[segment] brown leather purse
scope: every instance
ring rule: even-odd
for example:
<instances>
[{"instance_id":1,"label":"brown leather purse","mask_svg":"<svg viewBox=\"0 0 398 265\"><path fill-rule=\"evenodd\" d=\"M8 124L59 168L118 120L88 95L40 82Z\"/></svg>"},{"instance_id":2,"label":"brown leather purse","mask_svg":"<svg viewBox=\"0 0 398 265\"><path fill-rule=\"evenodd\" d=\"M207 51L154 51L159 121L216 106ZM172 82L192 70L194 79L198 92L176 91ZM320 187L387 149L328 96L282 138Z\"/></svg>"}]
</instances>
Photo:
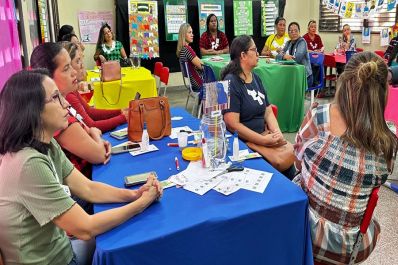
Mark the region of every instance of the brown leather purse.
<instances>
[{"instance_id":1,"label":"brown leather purse","mask_svg":"<svg viewBox=\"0 0 398 265\"><path fill-rule=\"evenodd\" d=\"M106 82L118 80L121 80L121 67L119 62L117 61L107 61L103 63L102 62L101 73L101 80L102 82Z\"/></svg>"},{"instance_id":2,"label":"brown leather purse","mask_svg":"<svg viewBox=\"0 0 398 265\"><path fill-rule=\"evenodd\" d=\"M134 100L130 101L129 106L128 131L128 137L130 141L137 142L141 141L144 122L146 123L146 125L149 137L154 140L158 140L162 138L171 134L171 122L170 109L167 97L153 97L151 98L147 98Z\"/></svg>"}]
</instances>

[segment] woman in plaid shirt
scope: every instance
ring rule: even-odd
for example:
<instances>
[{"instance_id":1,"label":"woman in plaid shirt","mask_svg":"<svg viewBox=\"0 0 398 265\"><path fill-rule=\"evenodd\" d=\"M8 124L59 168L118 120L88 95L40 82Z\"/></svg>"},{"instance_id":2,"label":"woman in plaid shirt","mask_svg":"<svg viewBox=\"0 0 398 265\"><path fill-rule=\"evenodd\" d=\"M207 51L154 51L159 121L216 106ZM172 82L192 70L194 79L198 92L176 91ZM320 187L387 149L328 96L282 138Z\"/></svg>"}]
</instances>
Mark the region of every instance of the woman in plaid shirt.
<instances>
[{"instance_id":1,"label":"woman in plaid shirt","mask_svg":"<svg viewBox=\"0 0 398 265\"><path fill-rule=\"evenodd\" d=\"M387 81L388 71L386 63L380 57L370 52L363 52L353 56L346 66L344 71L339 79L335 101L331 104L320 106L314 106L308 113L296 137L295 153L297 158L296 167L302 172L293 180L300 184L309 197L309 219L311 230L314 258L325 264L347 264L351 254L359 232L359 228L372 190L385 182L388 175L392 173L393 159L397 150L397 138L389 130L384 119L384 110L386 105L388 86ZM359 250L356 262L364 261L374 249L380 231L380 226L376 220L372 220Z\"/></svg>"}]
</instances>

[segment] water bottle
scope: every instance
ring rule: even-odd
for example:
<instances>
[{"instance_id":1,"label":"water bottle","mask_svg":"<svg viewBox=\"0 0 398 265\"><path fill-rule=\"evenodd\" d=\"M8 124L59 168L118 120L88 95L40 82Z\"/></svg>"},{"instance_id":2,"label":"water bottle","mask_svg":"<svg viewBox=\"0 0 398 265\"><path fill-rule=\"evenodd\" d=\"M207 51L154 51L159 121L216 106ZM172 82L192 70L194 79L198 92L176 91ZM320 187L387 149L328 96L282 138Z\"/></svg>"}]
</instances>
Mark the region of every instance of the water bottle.
<instances>
[{"instance_id":1,"label":"water bottle","mask_svg":"<svg viewBox=\"0 0 398 265\"><path fill-rule=\"evenodd\" d=\"M149 137L146 126L146 124L144 121L144 126L142 134L141 145L141 150L143 151L147 151L149 146Z\"/></svg>"},{"instance_id":2,"label":"water bottle","mask_svg":"<svg viewBox=\"0 0 398 265\"><path fill-rule=\"evenodd\" d=\"M211 169L216 169L225 162L225 160L227 149L226 139L225 135L226 131L226 127L221 114L216 115L203 115L200 125L200 129L202 132L202 136L205 140L207 148L207 153L209 160Z\"/></svg>"},{"instance_id":3,"label":"water bottle","mask_svg":"<svg viewBox=\"0 0 398 265\"><path fill-rule=\"evenodd\" d=\"M238 159L239 161L239 147L238 134L236 130L234 134L233 147L233 160L237 161Z\"/></svg>"}]
</instances>

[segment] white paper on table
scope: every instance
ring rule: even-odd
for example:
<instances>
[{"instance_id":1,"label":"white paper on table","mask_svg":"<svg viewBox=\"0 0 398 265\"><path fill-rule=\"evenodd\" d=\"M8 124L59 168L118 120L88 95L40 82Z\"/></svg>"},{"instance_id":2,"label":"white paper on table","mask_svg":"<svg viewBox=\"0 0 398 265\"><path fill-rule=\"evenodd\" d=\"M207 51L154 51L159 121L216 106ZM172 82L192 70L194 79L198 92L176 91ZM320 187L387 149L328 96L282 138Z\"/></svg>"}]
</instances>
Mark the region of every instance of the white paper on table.
<instances>
[{"instance_id":1,"label":"white paper on table","mask_svg":"<svg viewBox=\"0 0 398 265\"><path fill-rule=\"evenodd\" d=\"M216 186L213 189L225 195L229 195L237 191L241 188L244 178L241 174L237 174L240 172L232 172L222 176L224 179Z\"/></svg>"},{"instance_id":2,"label":"white paper on table","mask_svg":"<svg viewBox=\"0 0 398 265\"><path fill-rule=\"evenodd\" d=\"M133 156L141 155L142 154L151 152L160 150L155 146L156 145L150 144L147 149L146 151L145 149L145 151L141 149L142 150L138 150L132 151L129 153ZM141 145L141 141L139 144Z\"/></svg>"},{"instance_id":3,"label":"white paper on table","mask_svg":"<svg viewBox=\"0 0 398 265\"><path fill-rule=\"evenodd\" d=\"M178 135L178 134L180 131L181 130L193 132L193 130L188 126L184 126L182 127L178 127L172 128L171 135L169 137L172 139L177 139ZM193 134L188 134L188 136L189 136Z\"/></svg>"},{"instance_id":4,"label":"white paper on table","mask_svg":"<svg viewBox=\"0 0 398 265\"><path fill-rule=\"evenodd\" d=\"M202 181L190 182L183 186L184 189L195 193L201 195L202 195L209 191L210 190L223 180L223 178L222 176L218 176L208 180Z\"/></svg>"},{"instance_id":5,"label":"white paper on table","mask_svg":"<svg viewBox=\"0 0 398 265\"><path fill-rule=\"evenodd\" d=\"M242 188L252 191L256 192L263 193L268 184L272 177L273 173L266 172L252 169L245 168L243 172L241 172L245 177L244 184L243 182Z\"/></svg>"},{"instance_id":6,"label":"white paper on table","mask_svg":"<svg viewBox=\"0 0 398 265\"><path fill-rule=\"evenodd\" d=\"M174 121L178 121L183 119L183 117L181 116L175 116L171 117L171 120Z\"/></svg>"},{"instance_id":7,"label":"white paper on table","mask_svg":"<svg viewBox=\"0 0 398 265\"><path fill-rule=\"evenodd\" d=\"M254 158L258 158L263 157L258 153L257 152L249 153L249 152L246 148L245 150L241 150L239 151L239 155L238 159L234 159L234 157L233 156L229 156L230 161L234 162L237 161L241 161Z\"/></svg>"}]
</instances>

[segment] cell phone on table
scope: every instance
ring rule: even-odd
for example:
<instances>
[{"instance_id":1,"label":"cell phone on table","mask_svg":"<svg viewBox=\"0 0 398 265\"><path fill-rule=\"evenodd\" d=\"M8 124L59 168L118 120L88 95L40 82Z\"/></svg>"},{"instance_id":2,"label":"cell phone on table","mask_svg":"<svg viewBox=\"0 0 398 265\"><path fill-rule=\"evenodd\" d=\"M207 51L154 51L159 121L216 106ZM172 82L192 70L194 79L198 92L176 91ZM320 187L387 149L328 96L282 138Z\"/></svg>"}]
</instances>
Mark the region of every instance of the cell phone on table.
<instances>
[{"instance_id":1,"label":"cell phone on table","mask_svg":"<svg viewBox=\"0 0 398 265\"><path fill-rule=\"evenodd\" d=\"M141 148L139 144L137 143L128 143L130 144L115 146L111 148L111 153L114 154L122 153L132 151L139 150Z\"/></svg>"},{"instance_id":2,"label":"cell phone on table","mask_svg":"<svg viewBox=\"0 0 398 265\"><path fill-rule=\"evenodd\" d=\"M125 176L125 186L128 187L140 184L145 183L150 175L152 175L157 178L157 175L155 171L149 171L151 172L147 172L133 175L127 176Z\"/></svg>"}]
</instances>

